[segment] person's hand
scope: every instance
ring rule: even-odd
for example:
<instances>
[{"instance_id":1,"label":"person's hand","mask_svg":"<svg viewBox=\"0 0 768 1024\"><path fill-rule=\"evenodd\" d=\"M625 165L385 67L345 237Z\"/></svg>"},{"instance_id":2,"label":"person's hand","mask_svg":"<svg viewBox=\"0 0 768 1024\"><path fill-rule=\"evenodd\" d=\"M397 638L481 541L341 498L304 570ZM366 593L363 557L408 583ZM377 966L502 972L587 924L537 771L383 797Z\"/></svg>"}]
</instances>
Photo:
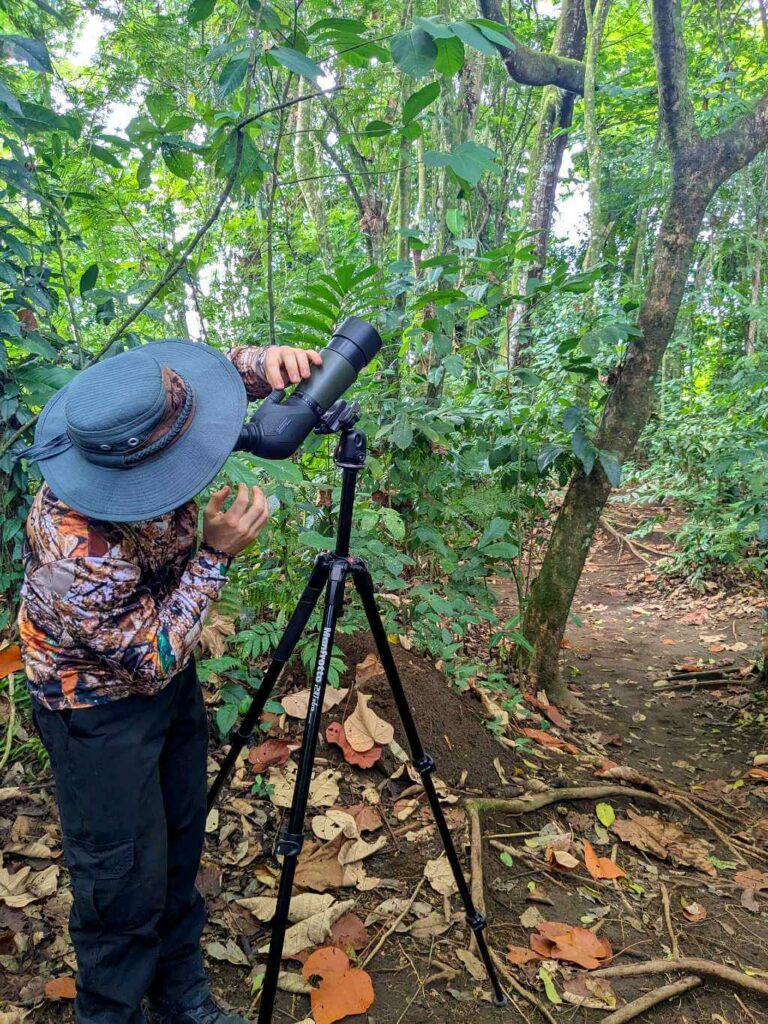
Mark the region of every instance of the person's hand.
<instances>
[{"instance_id":1,"label":"person's hand","mask_svg":"<svg viewBox=\"0 0 768 1024\"><path fill-rule=\"evenodd\" d=\"M266 524L268 517L268 509L265 496L259 487L254 486L251 493L245 484L239 483L236 497L228 509L224 510L224 504L231 491L230 487L226 486L213 493L204 510L203 517L203 537L206 544L233 557L246 549Z\"/></svg>"},{"instance_id":2,"label":"person's hand","mask_svg":"<svg viewBox=\"0 0 768 1024\"><path fill-rule=\"evenodd\" d=\"M264 363L264 372L268 382L274 389L282 389L310 376L311 368L310 363L318 366L322 364L322 358L320 352L287 346L278 346L272 345L267 348Z\"/></svg>"}]
</instances>

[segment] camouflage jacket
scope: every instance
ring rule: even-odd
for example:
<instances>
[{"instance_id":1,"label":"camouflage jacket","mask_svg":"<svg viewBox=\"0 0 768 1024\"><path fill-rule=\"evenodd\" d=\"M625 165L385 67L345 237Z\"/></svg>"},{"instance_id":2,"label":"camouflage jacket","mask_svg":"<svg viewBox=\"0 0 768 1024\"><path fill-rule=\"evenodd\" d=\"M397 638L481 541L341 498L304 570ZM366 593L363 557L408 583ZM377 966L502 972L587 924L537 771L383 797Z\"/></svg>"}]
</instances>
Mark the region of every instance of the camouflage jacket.
<instances>
[{"instance_id":1,"label":"camouflage jacket","mask_svg":"<svg viewBox=\"0 0 768 1024\"><path fill-rule=\"evenodd\" d=\"M137 693L148 695L158 692L188 662L199 639L204 618L226 582L227 557L203 544L194 552L197 534L197 507L194 501L155 519L137 523L111 523L89 519L64 505L45 484L36 495L26 524L25 567L19 626L28 684L33 699L51 710L82 708L115 700ZM230 350L229 357L240 373L250 400L265 396L271 390L263 375L264 348L241 347Z\"/></svg>"}]
</instances>

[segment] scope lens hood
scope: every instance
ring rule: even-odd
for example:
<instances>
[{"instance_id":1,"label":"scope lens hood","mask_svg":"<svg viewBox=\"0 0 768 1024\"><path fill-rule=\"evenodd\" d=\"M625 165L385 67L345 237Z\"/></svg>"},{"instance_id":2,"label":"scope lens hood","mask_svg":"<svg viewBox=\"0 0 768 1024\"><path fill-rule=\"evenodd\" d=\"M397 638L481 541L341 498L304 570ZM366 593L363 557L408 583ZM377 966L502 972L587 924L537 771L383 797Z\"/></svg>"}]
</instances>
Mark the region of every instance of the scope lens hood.
<instances>
[{"instance_id":1,"label":"scope lens hood","mask_svg":"<svg viewBox=\"0 0 768 1024\"><path fill-rule=\"evenodd\" d=\"M349 361L357 374L366 366L382 347L382 340L377 331L367 321L355 316L350 316L344 320L334 334L328 348L337 352Z\"/></svg>"}]
</instances>

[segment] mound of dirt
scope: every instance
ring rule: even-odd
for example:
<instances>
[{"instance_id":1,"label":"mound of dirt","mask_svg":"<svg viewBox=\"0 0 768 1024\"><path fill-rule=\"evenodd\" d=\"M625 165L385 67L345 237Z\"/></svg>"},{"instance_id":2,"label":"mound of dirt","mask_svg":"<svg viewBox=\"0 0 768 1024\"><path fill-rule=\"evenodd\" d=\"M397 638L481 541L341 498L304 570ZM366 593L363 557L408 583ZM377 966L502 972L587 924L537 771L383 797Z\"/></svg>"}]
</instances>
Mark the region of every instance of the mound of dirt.
<instances>
[{"instance_id":1,"label":"mound of dirt","mask_svg":"<svg viewBox=\"0 0 768 1024\"><path fill-rule=\"evenodd\" d=\"M496 740L486 726L487 719L479 701L470 691L459 692L434 665L428 657L405 651L402 647L393 644L393 653L418 733L426 752L432 755L437 765L437 774L450 785L456 785L466 769L466 778L462 789L503 794L504 790L493 764L497 757L510 779L515 769L515 760L511 752ZM410 753L391 690L385 675L377 675L358 687L361 691L372 695L371 709L394 726L397 741ZM337 636L336 643L344 653L347 668L340 682L345 687L354 686L356 666L376 651L372 637L364 632L345 636ZM294 671L294 681L303 686L309 685L307 678Z\"/></svg>"}]
</instances>

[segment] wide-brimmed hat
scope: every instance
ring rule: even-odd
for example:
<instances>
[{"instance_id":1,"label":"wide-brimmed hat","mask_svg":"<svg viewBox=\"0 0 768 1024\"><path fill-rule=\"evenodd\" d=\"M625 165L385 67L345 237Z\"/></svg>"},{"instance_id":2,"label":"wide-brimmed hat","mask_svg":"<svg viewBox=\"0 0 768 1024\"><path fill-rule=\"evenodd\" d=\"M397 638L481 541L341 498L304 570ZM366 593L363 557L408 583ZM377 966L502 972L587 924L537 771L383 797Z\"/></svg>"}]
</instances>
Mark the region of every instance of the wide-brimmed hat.
<instances>
[{"instance_id":1,"label":"wide-brimmed hat","mask_svg":"<svg viewBox=\"0 0 768 1024\"><path fill-rule=\"evenodd\" d=\"M221 468L236 443L248 405L244 385L236 369L223 354L210 346L184 339L170 339L150 343L102 361L82 371L44 406L36 428L34 444L20 456L38 462L44 479L61 501L88 517L127 523L157 517L183 504L205 488Z\"/></svg>"}]
</instances>

